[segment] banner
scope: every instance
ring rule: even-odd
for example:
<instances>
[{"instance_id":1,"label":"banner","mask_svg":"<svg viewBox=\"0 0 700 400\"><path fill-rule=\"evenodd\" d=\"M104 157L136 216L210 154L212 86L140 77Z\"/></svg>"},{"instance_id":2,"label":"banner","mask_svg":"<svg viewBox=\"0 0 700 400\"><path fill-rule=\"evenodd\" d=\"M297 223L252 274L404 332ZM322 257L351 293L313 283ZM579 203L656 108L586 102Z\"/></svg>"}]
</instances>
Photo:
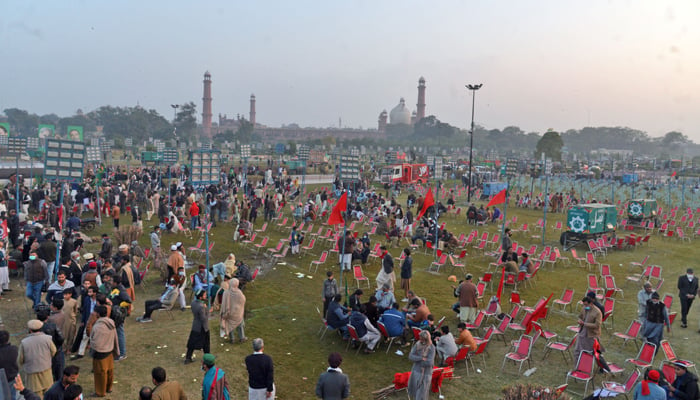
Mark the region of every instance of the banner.
<instances>
[{"instance_id":1,"label":"banner","mask_svg":"<svg viewBox=\"0 0 700 400\"><path fill-rule=\"evenodd\" d=\"M0 136L5 136L9 137L10 135L10 127L9 123L4 122L0 122Z\"/></svg>"},{"instance_id":2,"label":"banner","mask_svg":"<svg viewBox=\"0 0 700 400\"><path fill-rule=\"evenodd\" d=\"M51 138L55 138L55 129L54 125L46 124L39 124L38 127L38 137L42 139Z\"/></svg>"},{"instance_id":3,"label":"banner","mask_svg":"<svg viewBox=\"0 0 700 400\"><path fill-rule=\"evenodd\" d=\"M83 142L83 127L81 126L68 126L67 129L67 135L66 139L72 141L76 141Z\"/></svg>"}]
</instances>

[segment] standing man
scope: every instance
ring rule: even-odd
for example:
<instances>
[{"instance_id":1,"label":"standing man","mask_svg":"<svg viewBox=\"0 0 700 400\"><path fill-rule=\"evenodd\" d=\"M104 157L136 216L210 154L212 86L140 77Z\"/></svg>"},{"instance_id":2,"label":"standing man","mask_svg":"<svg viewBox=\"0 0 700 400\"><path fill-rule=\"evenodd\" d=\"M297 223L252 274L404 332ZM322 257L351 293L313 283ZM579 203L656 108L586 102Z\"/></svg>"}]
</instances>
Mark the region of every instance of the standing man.
<instances>
[{"instance_id":1,"label":"standing man","mask_svg":"<svg viewBox=\"0 0 700 400\"><path fill-rule=\"evenodd\" d=\"M478 304L478 293L476 285L472 281L473 275L468 273L465 277L465 280L456 288L456 294L459 299L460 310L459 317L461 322L473 322L477 314Z\"/></svg>"},{"instance_id":2,"label":"standing man","mask_svg":"<svg viewBox=\"0 0 700 400\"><path fill-rule=\"evenodd\" d=\"M52 358L56 353L56 348L51 337L42 332L43 323L36 319L28 321L27 326L30 334L22 340L19 347L18 363L25 371L27 382L27 387L39 396L43 396L44 392L51 387L53 383L53 379L51 367Z\"/></svg>"},{"instance_id":3,"label":"standing man","mask_svg":"<svg viewBox=\"0 0 700 400\"><path fill-rule=\"evenodd\" d=\"M325 319L329 304L332 301L336 294L340 292L337 281L334 278L333 271L330 270L326 272L327 278L323 283L322 297L323 301L323 318Z\"/></svg>"},{"instance_id":4,"label":"standing man","mask_svg":"<svg viewBox=\"0 0 700 400\"><path fill-rule=\"evenodd\" d=\"M101 249L98 255L98 256L104 260L108 260L111 259L112 253L112 244L111 240L107 234L105 233L106 234L102 234L102 240Z\"/></svg>"},{"instance_id":5,"label":"standing man","mask_svg":"<svg viewBox=\"0 0 700 400\"><path fill-rule=\"evenodd\" d=\"M230 339L231 343L235 343L235 332L237 332L240 342L244 342L247 338L245 336L245 325L244 318L246 297L238 287L239 283L238 279L232 278L229 282L229 288L223 294L221 304L221 326Z\"/></svg>"},{"instance_id":6,"label":"standing man","mask_svg":"<svg viewBox=\"0 0 700 400\"><path fill-rule=\"evenodd\" d=\"M403 253L404 251L405 257L401 265L401 273L400 271L401 279L401 287L405 292L405 296L403 301L408 301L408 293L410 290L410 284L412 276L412 265L413 261L411 255L410 248L404 248Z\"/></svg>"},{"instance_id":7,"label":"standing man","mask_svg":"<svg viewBox=\"0 0 700 400\"><path fill-rule=\"evenodd\" d=\"M382 265L376 279L378 289L379 287L380 289L383 285L388 284L391 291L395 290L394 289L394 283L396 279L394 271L394 261L386 246L382 245L379 249L382 251L382 255L380 256L382 260Z\"/></svg>"},{"instance_id":8,"label":"standing man","mask_svg":"<svg viewBox=\"0 0 700 400\"><path fill-rule=\"evenodd\" d=\"M160 225L153 226L153 230L150 235L151 249L151 254L153 258L154 262L154 267L156 270L160 270L160 262L161 250L160 248L161 244L161 240L160 235L161 229Z\"/></svg>"},{"instance_id":9,"label":"standing man","mask_svg":"<svg viewBox=\"0 0 700 400\"><path fill-rule=\"evenodd\" d=\"M637 295L638 307L638 317L639 321L644 322L646 318L646 311L647 303L651 298L653 291L651 283L647 281L644 284L643 288L639 291Z\"/></svg>"},{"instance_id":10,"label":"standing man","mask_svg":"<svg viewBox=\"0 0 700 400\"><path fill-rule=\"evenodd\" d=\"M694 272L692 268L687 268L686 275L678 277L678 283L679 295L681 306L681 328L687 328L687 315L694 299L698 293L698 278L694 276Z\"/></svg>"},{"instance_id":11,"label":"standing man","mask_svg":"<svg viewBox=\"0 0 700 400\"><path fill-rule=\"evenodd\" d=\"M252 343L254 353L245 357L245 362L249 377L248 381L249 383L248 400L258 400L275 399L274 371L272 357L264 353L264 343L262 338L255 338Z\"/></svg>"},{"instance_id":12,"label":"standing man","mask_svg":"<svg viewBox=\"0 0 700 400\"><path fill-rule=\"evenodd\" d=\"M579 315L578 320L579 329L574 355L574 360L578 360L581 351L588 351L593 352L594 346L594 341L600 337L602 322L602 315L599 309L593 305L591 298L586 296L582 300L583 307Z\"/></svg>"},{"instance_id":13,"label":"standing man","mask_svg":"<svg viewBox=\"0 0 700 400\"><path fill-rule=\"evenodd\" d=\"M650 342L656 345L656 351L658 352L661 340L663 339L663 329L665 323L670 334L671 326L667 310L664 303L660 301L660 295L655 291L647 303L647 311L646 320L644 326L643 336Z\"/></svg>"},{"instance_id":14,"label":"standing man","mask_svg":"<svg viewBox=\"0 0 700 400\"><path fill-rule=\"evenodd\" d=\"M187 350L184 363L188 364L193 362L192 357L194 350L201 349L206 353L210 353L209 309L206 304L207 298L207 290L198 290L195 295L196 299L191 304L191 308L193 316L193 320L191 330L187 344Z\"/></svg>"},{"instance_id":15,"label":"standing man","mask_svg":"<svg viewBox=\"0 0 700 400\"><path fill-rule=\"evenodd\" d=\"M29 255L29 260L24 263L24 271L26 286L26 296L33 301L33 307L34 307L41 302L42 288L45 284L48 289L50 279L46 262L38 257L36 252L32 251ZM32 390L36 392L31 384L32 382L28 380L27 386Z\"/></svg>"},{"instance_id":16,"label":"standing man","mask_svg":"<svg viewBox=\"0 0 700 400\"><path fill-rule=\"evenodd\" d=\"M503 235L501 247L503 251L503 254L501 258L501 262L503 262L507 261L508 249L512 249L512 242L511 235L512 237L512 232L510 228L506 228ZM517 263L517 255L513 260Z\"/></svg>"},{"instance_id":17,"label":"standing man","mask_svg":"<svg viewBox=\"0 0 700 400\"><path fill-rule=\"evenodd\" d=\"M181 385L176 381L167 381L167 377L165 369L161 367L156 367L152 369L152 381L155 386L152 392L152 400L187 400L187 397Z\"/></svg>"},{"instance_id":18,"label":"standing man","mask_svg":"<svg viewBox=\"0 0 700 400\"><path fill-rule=\"evenodd\" d=\"M79 375L79 367L74 365L70 365L65 367L61 378L55 382L45 394L43 400L64 400L66 391L69 386L77 384L77 382Z\"/></svg>"},{"instance_id":19,"label":"standing man","mask_svg":"<svg viewBox=\"0 0 700 400\"><path fill-rule=\"evenodd\" d=\"M91 353L93 360L93 368L95 388L95 397L103 397L108 393L112 393L112 386L114 379L114 358L119 356L119 346L115 323L113 320L107 317L107 307L103 305L99 305L95 307L95 311L99 317L93 326L90 337Z\"/></svg>"},{"instance_id":20,"label":"standing man","mask_svg":"<svg viewBox=\"0 0 700 400\"><path fill-rule=\"evenodd\" d=\"M203 355L202 370L205 372L202 385L202 400L230 400L230 395L229 385L224 372L221 368L215 367L215 355L207 353Z\"/></svg>"},{"instance_id":21,"label":"standing man","mask_svg":"<svg viewBox=\"0 0 700 400\"><path fill-rule=\"evenodd\" d=\"M18 361L18 348L10 343L10 335L8 331L0 330L0 369L4 369L8 384L10 388L10 400L15 400L17 396L13 386L15 379L18 375L19 370Z\"/></svg>"},{"instance_id":22,"label":"standing man","mask_svg":"<svg viewBox=\"0 0 700 400\"><path fill-rule=\"evenodd\" d=\"M338 352L329 353L328 362L329 366L326 372L321 374L316 385L316 396L324 400L340 400L348 398L350 393L350 384L348 376L341 371L340 366L342 362L342 357Z\"/></svg>"},{"instance_id":23,"label":"standing man","mask_svg":"<svg viewBox=\"0 0 700 400\"><path fill-rule=\"evenodd\" d=\"M341 268L346 271L351 271L352 255L354 250L354 246L355 242L351 231L348 230L345 236L339 238L337 242L337 246L339 251Z\"/></svg>"}]
</instances>

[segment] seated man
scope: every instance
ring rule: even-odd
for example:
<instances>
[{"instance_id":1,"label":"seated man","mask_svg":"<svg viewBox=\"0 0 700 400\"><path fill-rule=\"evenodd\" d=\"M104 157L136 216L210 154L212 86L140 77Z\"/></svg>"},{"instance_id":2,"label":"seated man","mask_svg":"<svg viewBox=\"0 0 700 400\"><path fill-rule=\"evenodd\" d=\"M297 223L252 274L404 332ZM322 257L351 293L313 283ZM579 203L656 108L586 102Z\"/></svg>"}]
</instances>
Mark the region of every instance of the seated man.
<instances>
[{"instance_id":1,"label":"seated man","mask_svg":"<svg viewBox=\"0 0 700 400\"><path fill-rule=\"evenodd\" d=\"M423 246L425 246L426 240L426 228L422 225L424 224L419 224L417 228L416 229L415 235L411 237L411 240L412 244L415 244L416 240L420 240L423 242Z\"/></svg>"},{"instance_id":2,"label":"seated man","mask_svg":"<svg viewBox=\"0 0 700 400\"><path fill-rule=\"evenodd\" d=\"M152 322L151 316L153 312L158 309L170 307L175 303L179 295L179 291L176 284L175 280L171 279L165 290L158 300L145 300L145 312L143 316L137 318L137 321L143 323Z\"/></svg>"},{"instance_id":3,"label":"seated man","mask_svg":"<svg viewBox=\"0 0 700 400\"><path fill-rule=\"evenodd\" d=\"M466 327L466 323L460 322L457 326L458 331L460 335L455 339L455 343L460 346L470 347L470 351L476 351L477 347L476 341L474 339L470 331Z\"/></svg>"},{"instance_id":4,"label":"seated man","mask_svg":"<svg viewBox=\"0 0 700 400\"><path fill-rule=\"evenodd\" d=\"M348 309L340 304L342 297L340 294L336 294L332 301L329 304L326 316L327 325L331 328L341 331L344 340L348 340L349 336L347 325L349 321L349 313Z\"/></svg>"},{"instance_id":5,"label":"seated man","mask_svg":"<svg viewBox=\"0 0 700 400\"><path fill-rule=\"evenodd\" d=\"M354 310L351 314L350 319L350 323L356 330L359 340L367 344L367 348L363 351L366 353L373 353L375 347L381 338L381 333L374 327L366 316L358 310Z\"/></svg>"},{"instance_id":6,"label":"seated man","mask_svg":"<svg viewBox=\"0 0 700 400\"><path fill-rule=\"evenodd\" d=\"M381 314L385 310L391 308L392 304L396 302L393 292L390 291L390 285L386 283L382 285L381 289L376 292L375 296L377 300L377 306Z\"/></svg>"},{"instance_id":7,"label":"seated man","mask_svg":"<svg viewBox=\"0 0 700 400\"><path fill-rule=\"evenodd\" d=\"M535 271L532 263L529 258L529 256L527 253L523 253L522 256L522 261L519 267L519 271L523 271L529 274L530 274Z\"/></svg>"},{"instance_id":8,"label":"seated man","mask_svg":"<svg viewBox=\"0 0 700 400\"><path fill-rule=\"evenodd\" d=\"M406 316L400 311L397 303L393 303L392 307L383 312L379 319L385 326L390 337L394 337L403 335L406 324Z\"/></svg>"},{"instance_id":9,"label":"seated man","mask_svg":"<svg viewBox=\"0 0 700 400\"><path fill-rule=\"evenodd\" d=\"M436 350L440 358L441 364L444 364L446 359L449 357L453 357L458 353L458 348L454 338L447 325L443 325L441 328L441 332L438 337L436 343Z\"/></svg>"},{"instance_id":10,"label":"seated man","mask_svg":"<svg viewBox=\"0 0 700 400\"><path fill-rule=\"evenodd\" d=\"M246 283L250 282L252 279L252 275L248 266L239 259L236 263L237 268L234 277L239 280L239 287L242 291Z\"/></svg>"},{"instance_id":11,"label":"seated man","mask_svg":"<svg viewBox=\"0 0 700 400\"><path fill-rule=\"evenodd\" d=\"M411 314L406 314L408 319L407 323L409 327L420 327L426 323L428 315L430 315L430 311L426 305L421 302L417 297L408 304L415 308L415 313Z\"/></svg>"},{"instance_id":12,"label":"seated man","mask_svg":"<svg viewBox=\"0 0 700 400\"><path fill-rule=\"evenodd\" d=\"M206 270L206 265L200 264L198 268L198 272L193 275L193 291L196 292L200 290L206 290L211 299L214 297L219 288L214 282L214 277L211 273Z\"/></svg>"}]
</instances>

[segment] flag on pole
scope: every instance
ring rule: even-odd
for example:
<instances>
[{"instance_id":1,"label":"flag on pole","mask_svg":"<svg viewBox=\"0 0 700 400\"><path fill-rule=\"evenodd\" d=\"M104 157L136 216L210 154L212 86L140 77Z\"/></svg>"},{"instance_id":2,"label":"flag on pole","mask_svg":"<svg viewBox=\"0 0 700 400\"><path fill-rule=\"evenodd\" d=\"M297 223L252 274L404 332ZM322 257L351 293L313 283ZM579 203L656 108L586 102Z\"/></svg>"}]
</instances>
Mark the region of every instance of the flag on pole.
<instances>
[{"instance_id":1,"label":"flag on pole","mask_svg":"<svg viewBox=\"0 0 700 400\"><path fill-rule=\"evenodd\" d=\"M501 191L493 197L487 205L487 207L498 205L506 202L506 189L504 189Z\"/></svg>"},{"instance_id":2,"label":"flag on pole","mask_svg":"<svg viewBox=\"0 0 700 400\"><path fill-rule=\"evenodd\" d=\"M546 317L546 309L549 302L553 296L552 292L547 299L547 300L540 304L533 312L530 322L526 328L526 334L529 334L532 328L531 325L532 322L536 322L540 319Z\"/></svg>"},{"instance_id":3,"label":"flag on pole","mask_svg":"<svg viewBox=\"0 0 700 400\"><path fill-rule=\"evenodd\" d=\"M347 192L345 192L340 198L332 209L330 217L329 215L328 224L331 225L344 224L344 220L342 214L342 212L346 211L347 207Z\"/></svg>"},{"instance_id":4,"label":"flag on pole","mask_svg":"<svg viewBox=\"0 0 700 400\"><path fill-rule=\"evenodd\" d=\"M673 171L671 175L671 177L675 177L677 173L676 171Z\"/></svg>"},{"instance_id":5,"label":"flag on pole","mask_svg":"<svg viewBox=\"0 0 700 400\"><path fill-rule=\"evenodd\" d=\"M502 272L501 278L499 284L496 296L498 298L499 304L501 299L504 284L505 278L505 267L503 267Z\"/></svg>"},{"instance_id":6,"label":"flag on pole","mask_svg":"<svg viewBox=\"0 0 700 400\"><path fill-rule=\"evenodd\" d=\"M429 207L434 205L435 203L432 191L429 187L421 209L416 219L419 221L422 217L427 211Z\"/></svg>"}]
</instances>

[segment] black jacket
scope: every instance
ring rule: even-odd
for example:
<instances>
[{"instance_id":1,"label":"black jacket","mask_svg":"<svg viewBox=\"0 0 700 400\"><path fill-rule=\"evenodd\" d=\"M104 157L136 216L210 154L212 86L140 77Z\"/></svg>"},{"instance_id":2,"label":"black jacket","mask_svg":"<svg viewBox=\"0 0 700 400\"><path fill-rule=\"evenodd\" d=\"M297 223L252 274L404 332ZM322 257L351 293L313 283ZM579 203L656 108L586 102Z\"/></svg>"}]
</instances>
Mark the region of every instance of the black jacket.
<instances>
[{"instance_id":1,"label":"black jacket","mask_svg":"<svg viewBox=\"0 0 700 400\"><path fill-rule=\"evenodd\" d=\"M678 279L678 284L677 286L679 290L679 297L682 299L687 297L685 296L689 294L692 295L697 295L698 291L698 278L694 275L692 281L688 280L687 275L681 275Z\"/></svg>"},{"instance_id":2,"label":"black jacket","mask_svg":"<svg viewBox=\"0 0 700 400\"><path fill-rule=\"evenodd\" d=\"M18 355L18 347L8 343L4 345L0 345L0 369L5 369L5 373L9 382L13 381L18 374L19 368L17 363Z\"/></svg>"}]
</instances>

